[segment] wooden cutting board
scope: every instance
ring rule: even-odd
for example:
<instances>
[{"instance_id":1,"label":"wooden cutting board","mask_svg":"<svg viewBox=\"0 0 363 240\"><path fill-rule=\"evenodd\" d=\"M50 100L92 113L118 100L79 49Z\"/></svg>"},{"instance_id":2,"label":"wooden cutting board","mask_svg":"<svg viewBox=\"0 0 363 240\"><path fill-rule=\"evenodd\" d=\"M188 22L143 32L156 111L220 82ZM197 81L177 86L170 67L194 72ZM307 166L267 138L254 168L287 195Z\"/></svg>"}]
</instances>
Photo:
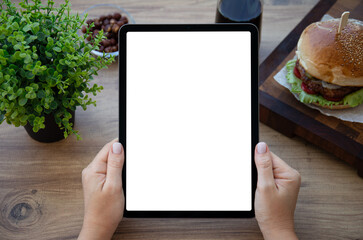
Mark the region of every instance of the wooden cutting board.
<instances>
[{"instance_id":1,"label":"wooden cutting board","mask_svg":"<svg viewBox=\"0 0 363 240\"><path fill-rule=\"evenodd\" d=\"M358 169L359 176L363 177L363 124L350 122L327 116L322 114L317 110L312 109L299 102L289 91L274 80L273 76L283 68L287 61L293 58L295 54L296 45L301 33L308 25L321 19L324 14L328 14L336 18L340 17L341 13L345 11L350 11L350 18L358 19L362 21L363 14L363 1L359 0L321 0L287 36L266 59L260 66L259 86L260 114L260 121L278 131L290 137L297 135L329 152L330 152Z\"/></svg>"}]
</instances>

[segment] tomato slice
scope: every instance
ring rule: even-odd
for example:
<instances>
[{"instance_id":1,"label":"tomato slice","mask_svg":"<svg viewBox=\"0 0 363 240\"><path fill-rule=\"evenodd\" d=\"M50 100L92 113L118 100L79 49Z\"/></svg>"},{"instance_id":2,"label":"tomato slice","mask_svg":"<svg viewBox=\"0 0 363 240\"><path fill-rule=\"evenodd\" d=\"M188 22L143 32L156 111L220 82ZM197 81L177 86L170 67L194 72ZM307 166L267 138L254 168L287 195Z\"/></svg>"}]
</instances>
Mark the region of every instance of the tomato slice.
<instances>
[{"instance_id":1,"label":"tomato slice","mask_svg":"<svg viewBox=\"0 0 363 240\"><path fill-rule=\"evenodd\" d=\"M331 97L323 96L325 99L329 101L339 102L345 97L337 98Z\"/></svg>"},{"instance_id":2,"label":"tomato slice","mask_svg":"<svg viewBox=\"0 0 363 240\"><path fill-rule=\"evenodd\" d=\"M302 81L301 86L302 90L309 94L316 94L316 92L311 89L303 82Z\"/></svg>"},{"instance_id":3,"label":"tomato slice","mask_svg":"<svg viewBox=\"0 0 363 240\"><path fill-rule=\"evenodd\" d=\"M294 74L297 78L301 79L301 75L299 71L295 65L293 73L294 73Z\"/></svg>"}]
</instances>

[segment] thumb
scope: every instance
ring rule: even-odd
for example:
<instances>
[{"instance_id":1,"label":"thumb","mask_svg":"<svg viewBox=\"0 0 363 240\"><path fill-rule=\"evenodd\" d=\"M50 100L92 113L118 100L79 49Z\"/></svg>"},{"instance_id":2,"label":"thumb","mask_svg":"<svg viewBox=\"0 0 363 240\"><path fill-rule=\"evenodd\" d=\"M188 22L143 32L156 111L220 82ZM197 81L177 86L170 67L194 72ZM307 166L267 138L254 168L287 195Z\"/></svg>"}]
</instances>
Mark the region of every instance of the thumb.
<instances>
[{"instance_id":1,"label":"thumb","mask_svg":"<svg viewBox=\"0 0 363 240\"><path fill-rule=\"evenodd\" d=\"M117 187L122 186L122 170L124 162L124 153L122 145L118 142L114 142L111 149L109 151L107 165L106 185L110 185L115 186Z\"/></svg>"},{"instance_id":2,"label":"thumb","mask_svg":"<svg viewBox=\"0 0 363 240\"><path fill-rule=\"evenodd\" d=\"M270 187L271 186L275 186L273 171L272 160L272 156L270 152L266 143L262 142L261 142L256 145L255 152L255 161L258 173L258 180L257 187L262 188Z\"/></svg>"}]
</instances>

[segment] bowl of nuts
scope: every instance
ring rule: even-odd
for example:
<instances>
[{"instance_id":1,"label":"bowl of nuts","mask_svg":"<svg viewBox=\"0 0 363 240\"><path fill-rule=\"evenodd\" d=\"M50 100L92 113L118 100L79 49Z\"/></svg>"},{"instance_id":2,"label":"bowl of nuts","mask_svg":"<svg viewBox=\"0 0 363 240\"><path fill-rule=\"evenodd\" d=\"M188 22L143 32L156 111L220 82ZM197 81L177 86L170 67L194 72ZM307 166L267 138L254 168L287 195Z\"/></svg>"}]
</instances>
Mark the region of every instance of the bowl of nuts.
<instances>
[{"instance_id":1,"label":"bowl of nuts","mask_svg":"<svg viewBox=\"0 0 363 240\"><path fill-rule=\"evenodd\" d=\"M118 32L121 26L125 24L135 23L133 17L124 9L116 5L112 4L98 4L92 6L84 11L83 15L87 13L86 25L82 26L81 32L84 34L87 33L87 27L93 23L95 24L90 30L90 35L86 37L88 41L89 41L96 36L102 29L107 39L103 39L99 47L99 51L93 50L92 53L97 56L103 56L107 57L114 56L118 56Z\"/></svg>"}]
</instances>

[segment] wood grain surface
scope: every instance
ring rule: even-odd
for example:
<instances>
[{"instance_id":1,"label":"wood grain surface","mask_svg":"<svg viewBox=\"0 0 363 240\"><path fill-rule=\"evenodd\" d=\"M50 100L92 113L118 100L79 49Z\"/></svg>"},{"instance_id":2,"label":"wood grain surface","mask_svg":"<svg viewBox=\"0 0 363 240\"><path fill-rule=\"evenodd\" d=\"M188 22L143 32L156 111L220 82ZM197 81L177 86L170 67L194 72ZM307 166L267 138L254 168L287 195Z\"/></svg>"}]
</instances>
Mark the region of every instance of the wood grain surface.
<instances>
[{"instance_id":1,"label":"wood grain surface","mask_svg":"<svg viewBox=\"0 0 363 240\"><path fill-rule=\"evenodd\" d=\"M104 144L117 136L118 128L118 107L117 103L118 71L117 62L106 70L102 70L96 81L104 86L104 90L96 98L98 107L90 107L85 113L82 109L77 109L75 125L83 137L83 141L76 141L74 137L56 143L48 144L38 143L30 138L22 127L17 128L4 124L0 125L0 240L35 239L76 239L81 228L83 217L83 201L81 179L81 171L89 163ZM272 150L293 167L300 171L303 179L295 216L296 230L300 239L363 239L363 180L357 176L355 169L332 155L321 150L298 137L289 138L262 124L260 124L260 139L267 142ZM245 239L263 239L255 219L123 219L115 234L114 239ZM101 3L115 3L127 9L134 17L137 23L212 23L214 19L216 0L187 0L181 1L173 0L137 1L133 0L113 1L106 0ZM260 61L264 60L273 49L294 27L315 4L316 0L266 0L264 7ZM72 0L73 10L78 13L98 2L94 0Z\"/></svg>"}]
</instances>

